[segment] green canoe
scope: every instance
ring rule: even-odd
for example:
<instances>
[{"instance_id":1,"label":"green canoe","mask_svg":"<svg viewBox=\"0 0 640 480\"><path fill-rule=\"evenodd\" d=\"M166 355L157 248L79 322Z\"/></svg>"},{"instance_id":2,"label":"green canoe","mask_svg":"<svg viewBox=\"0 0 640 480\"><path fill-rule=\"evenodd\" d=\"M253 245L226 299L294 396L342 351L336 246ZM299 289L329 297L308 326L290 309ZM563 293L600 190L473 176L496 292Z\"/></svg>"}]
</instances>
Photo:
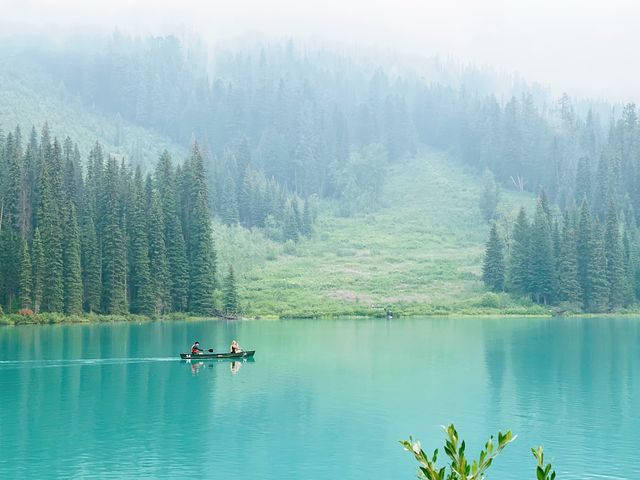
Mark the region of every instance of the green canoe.
<instances>
[{"instance_id":1,"label":"green canoe","mask_svg":"<svg viewBox=\"0 0 640 480\"><path fill-rule=\"evenodd\" d=\"M211 359L244 358L250 358L254 356L255 351L242 351L244 352L232 353L207 353L197 354L181 353L180 358L184 360L200 360Z\"/></svg>"}]
</instances>

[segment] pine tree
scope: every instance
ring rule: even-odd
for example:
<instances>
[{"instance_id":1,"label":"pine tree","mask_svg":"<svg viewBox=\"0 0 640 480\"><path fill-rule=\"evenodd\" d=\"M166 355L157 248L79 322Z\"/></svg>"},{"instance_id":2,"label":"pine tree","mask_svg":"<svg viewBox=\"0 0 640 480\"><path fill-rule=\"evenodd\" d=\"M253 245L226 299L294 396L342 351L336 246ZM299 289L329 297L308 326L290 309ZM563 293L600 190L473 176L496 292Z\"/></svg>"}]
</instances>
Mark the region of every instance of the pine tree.
<instances>
[{"instance_id":1,"label":"pine tree","mask_svg":"<svg viewBox=\"0 0 640 480\"><path fill-rule=\"evenodd\" d=\"M608 309L609 303L610 289L607 278L607 271L606 256L604 242L604 237L600 223L596 220L593 226L593 230L591 240L591 260L588 266L588 273L591 283L591 289L589 301L589 310L595 312L602 312Z\"/></svg>"},{"instance_id":2,"label":"pine tree","mask_svg":"<svg viewBox=\"0 0 640 480\"><path fill-rule=\"evenodd\" d=\"M531 228L524 208L521 208L518 215L513 231L509 265L509 279L510 289L515 292L521 294L526 294L530 293L530 267L531 247L530 242Z\"/></svg>"},{"instance_id":3,"label":"pine tree","mask_svg":"<svg viewBox=\"0 0 640 480\"><path fill-rule=\"evenodd\" d=\"M498 233L496 222L494 222L490 231L489 239L486 247L486 251L483 266L483 280L486 286L497 293L503 290L504 282L504 270L503 243Z\"/></svg>"},{"instance_id":4,"label":"pine tree","mask_svg":"<svg viewBox=\"0 0 640 480\"><path fill-rule=\"evenodd\" d=\"M102 199L104 168L102 150L100 144L96 142L89 154L87 163L86 176L82 193L81 226L81 256L83 291L84 296L83 301L84 310L91 313L101 313L102 281L102 231L104 219L104 203Z\"/></svg>"},{"instance_id":5,"label":"pine tree","mask_svg":"<svg viewBox=\"0 0 640 480\"><path fill-rule=\"evenodd\" d=\"M129 227L128 225L130 248L129 246L130 258L129 268L130 308L132 313L151 315L155 312L154 291L150 271L146 198L140 168L137 167L132 188L131 209L128 217Z\"/></svg>"},{"instance_id":6,"label":"pine tree","mask_svg":"<svg viewBox=\"0 0 640 480\"><path fill-rule=\"evenodd\" d=\"M14 309L16 300L18 300L19 288L20 245L21 245L20 237L13 224L8 223L0 232L0 307L3 303L6 311L10 311Z\"/></svg>"},{"instance_id":7,"label":"pine tree","mask_svg":"<svg viewBox=\"0 0 640 480\"><path fill-rule=\"evenodd\" d=\"M156 181L162 204L164 229L164 237L168 267L171 274L169 278L170 282L171 310L176 311L186 311L187 307L189 282L189 272L185 240L180 219L180 208L175 175L173 171L169 154L165 151L161 156L156 172Z\"/></svg>"},{"instance_id":8,"label":"pine tree","mask_svg":"<svg viewBox=\"0 0 640 480\"><path fill-rule=\"evenodd\" d=\"M119 189L119 168L114 158L108 158L102 194L104 214L104 220L101 237L102 241L102 311L107 314L119 315L127 313L127 252L125 235L120 214L121 210L120 200L118 195Z\"/></svg>"},{"instance_id":9,"label":"pine tree","mask_svg":"<svg viewBox=\"0 0 640 480\"><path fill-rule=\"evenodd\" d=\"M623 253L625 273L623 304L626 307L630 305L634 302L635 298L636 283L635 282L635 268L636 261L628 231L625 230L623 237Z\"/></svg>"},{"instance_id":10,"label":"pine tree","mask_svg":"<svg viewBox=\"0 0 640 480\"><path fill-rule=\"evenodd\" d=\"M611 199L606 210L605 221L605 245L606 259L607 281L609 288L609 307L612 311L618 308L624 303L625 281L625 269L623 261L623 248L620 236L620 228L615 205Z\"/></svg>"},{"instance_id":11,"label":"pine tree","mask_svg":"<svg viewBox=\"0 0 640 480\"><path fill-rule=\"evenodd\" d=\"M22 309L32 309L32 269L31 258L27 242L23 240L21 250L20 273L19 287L20 293L20 305Z\"/></svg>"},{"instance_id":12,"label":"pine tree","mask_svg":"<svg viewBox=\"0 0 640 480\"><path fill-rule=\"evenodd\" d=\"M577 264L578 278L582 295L583 309L589 310L590 299L592 292L592 279L590 275L590 265L592 261L592 237L593 233L592 218L587 202L583 200L580 211L576 247Z\"/></svg>"},{"instance_id":13,"label":"pine tree","mask_svg":"<svg viewBox=\"0 0 640 480\"><path fill-rule=\"evenodd\" d=\"M480 207L485 221L488 222L492 221L496 217L496 212L500 197L500 191L498 186L495 181L493 173L487 169L484 174L484 188L480 203Z\"/></svg>"},{"instance_id":14,"label":"pine tree","mask_svg":"<svg viewBox=\"0 0 640 480\"><path fill-rule=\"evenodd\" d=\"M32 251L32 257L33 279L32 285L33 291L33 309L36 314L40 312L42 303L43 293L43 284L45 280L44 274L45 268L44 252L39 228L36 227L34 235Z\"/></svg>"},{"instance_id":15,"label":"pine tree","mask_svg":"<svg viewBox=\"0 0 640 480\"><path fill-rule=\"evenodd\" d=\"M220 199L221 204L220 206L222 222L228 225L236 225L239 221L239 214L237 198L236 185L232 173L228 171L225 177L222 191L222 195Z\"/></svg>"},{"instance_id":16,"label":"pine tree","mask_svg":"<svg viewBox=\"0 0 640 480\"><path fill-rule=\"evenodd\" d=\"M578 277L577 256L576 233L571 220L568 215L564 216L561 244L559 257L558 284L558 300L568 302L577 303L582 301L582 294Z\"/></svg>"},{"instance_id":17,"label":"pine tree","mask_svg":"<svg viewBox=\"0 0 640 480\"><path fill-rule=\"evenodd\" d=\"M591 169L589 163L589 159L585 157L581 157L578 162L575 185L575 198L576 202L581 202L584 200L590 201L592 194Z\"/></svg>"},{"instance_id":18,"label":"pine tree","mask_svg":"<svg viewBox=\"0 0 640 480\"><path fill-rule=\"evenodd\" d=\"M189 214L190 236L189 256L190 274L189 303L189 311L199 314L206 315L211 313L213 309L213 295L215 287L215 252L213 246L206 180L202 156L196 144L193 149L190 165L192 182L190 186L190 209Z\"/></svg>"},{"instance_id":19,"label":"pine tree","mask_svg":"<svg viewBox=\"0 0 640 480\"><path fill-rule=\"evenodd\" d=\"M241 186L238 193L238 210L241 223L245 226L251 228L254 224L254 220L252 214L252 193L256 186L252 183L252 170L246 169L244 177L242 180Z\"/></svg>"},{"instance_id":20,"label":"pine tree","mask_svg":"<svg viewBox=\"0 0 640 480\"><path fill-rule=\"evenodd\" d=\"M48 153L43 159L40 188L40 202L37 221L40 231L43 251L47 253L44 257L43 274L44 282L42 286L42 310L48 312L62 312L64 304L63 275L62 229L60 219L60 211L53 180L49 170L55 163L47 157L52 157L54 153Z\"/></svg>"},{"instance_id":21,"label":"pine tree","mask_svg":"<svg viewBox=\"0 0 640 480\"><path fill-rule=\"evenodd\" d=\"M298 200L296 195L291 200L291 204L290 202L294 222L295 222L296 231L298 235L302 232L302 220Z\"/></svg>"},{"instance_id":22,"label":"pine tree","mask_svg":"<svg viewBox=\"0 0 640 480\"><path fill-rule=\"evenodd\" d=\"M303 210L301 225L301 233L307 237L311 237L312 231L312 226L313 222L311 210L308 199L305 199Z\"/></svg>"},{"instance_id":23,"label":"pine tree","mask_svg":"<svg viewBox=\"0 0 640 480\"><path fill-rule=\"evenodd\" d=\"M549 226L551 226L553 222L550 203L547 195L545 190L542 188L538 199L539 205L546 217Z\"/></svg>"},{"instance_id":24,"label":"pine tree","mask_svg":"<svg viewBox=\"0 0 640 480\"><path fill-rule=\"evenodd\" d=\"M243 136L236 144L234 150L234 157L236 166L237 174L235 181L236 185L241 185L249 169L251 162L251 149L247 137Z\"/></svg>"},{"instance_id":25,"label":"pine tree","mask_svg":"<svg viewBox=\"0 0 640 480\"><path fill-rule=\"evenodd\" d=\"M224 310L225 314L229 314L234 315L238 313L239 309L237 289L236 281L234 271L232 266L230 265L228 273L225 277L224 282L224 289L223 296Z\"/></svg>"},{"instance_id":26,"label":"pine tree","mask_svg":"<svg viewBox=\"0 0 640 480\"><path fill-rule=\"evenodd\" d=\"M299 238L299 223L295 212L291 205L285 208L285 215L283 229L283 234L284 240L290 240L294 242L297 242Z\"/></svg>"},{"instance_id":27,"label":"pine tree","mask_svg":"<svg viewBox=\"0 0 640 480\"><path fill-rule=\"evenodd\" d=\"M146 189L148 217L148 233L149 257L150 261L149 266L150 276L153 283L154 301L154 311L156 315L160 315L169 311L171 306L169 277L170 275L164 238L164 228L162 211L158 192L153 187L151 177L147 177L146 184Z\"/></svg>"},{"instance_id":28,"label":"pine tree","mask_svg":"<svg viewBox=\"0 0 640 480\"><path fill-rule=\"evenodd\" d=\"M67 315L76 315L82 312L83 291L82 286L81 257L81 252L80 235L75 206L73 202L69 201L65 214L64 246L63 251L63 280L64 302L64 313Z\"/></svg>"},{"instance_id":29,"label":"pine tree","mask_svg":"<svg viewBox=\"0 0 640 480\"><path fill-rule=\"evenodd\" d=\"M594 201L593 208L599 218L602 218L608 201L611 195L610 188L611 183L610 180L610 169L608 160L604 154L602 154L598 165L596 176L596 180L594 188Z\"/></svg>"},{"instance_id":30,"label":"pine tree","mask_svg":"<svg viewBox=\"0 0 640 480\"><path fill-rule=\"evenodd\" d=\"M551 304L554 300L556 289L556 275L553 243L551 227L549 223L549 211L545 204L546 197L543 193L538 201L534 221L532 227L532 234L531 239L532 243L531 254L531 286L533 295L538 303Z\"/></svg>"},{"instance_id":31,"label":"pine tree","mask_svg":"<svg viewBox=\"0 0 640 480\"><path fill-rule=\"evenodd\" d=\"M561 251L562 239L558 220L554 218L553 222L552 235L553 254L555 261L554 267L556 274L560 271L559 270Z\"/></svg>"},{"instance_id":32,"label":"pine tree","mask_svg":"<svg viewBox=\"0 0 640 480\"><path fill-rule=\"evenodd\" d=\"M101 281L102 271L102 261L97 236L96 230L93 219L93 214L89 206L85 206L87 209L82 227L81 259L82 271L83 297L83 302L84 310L91 313L96 313L100 312L102 285Z\"/></svg>"}]
</instances>

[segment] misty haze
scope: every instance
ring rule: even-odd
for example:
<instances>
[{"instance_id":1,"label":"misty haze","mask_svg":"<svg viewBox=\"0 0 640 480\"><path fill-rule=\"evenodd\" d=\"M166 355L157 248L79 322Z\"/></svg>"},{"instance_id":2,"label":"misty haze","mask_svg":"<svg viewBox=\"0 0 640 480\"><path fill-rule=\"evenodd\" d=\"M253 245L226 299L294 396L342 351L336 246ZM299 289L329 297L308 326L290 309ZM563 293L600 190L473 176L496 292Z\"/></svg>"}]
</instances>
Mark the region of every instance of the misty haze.
<instances>
[{"instance_id":1,"label":"misty haze","mask_svg":"<svg viewBox=\"0 0 640 480\"><path fill-rule=\"evenodd\" d=\"M635 446L640 442L640 354L640 136L637 46L639 7L633 2L437 2L242 0L237 2L3 1L0 28L0 478L140 478L375 479L420 478L431 480L640 478Z\"/></svg>"}]
</instances>

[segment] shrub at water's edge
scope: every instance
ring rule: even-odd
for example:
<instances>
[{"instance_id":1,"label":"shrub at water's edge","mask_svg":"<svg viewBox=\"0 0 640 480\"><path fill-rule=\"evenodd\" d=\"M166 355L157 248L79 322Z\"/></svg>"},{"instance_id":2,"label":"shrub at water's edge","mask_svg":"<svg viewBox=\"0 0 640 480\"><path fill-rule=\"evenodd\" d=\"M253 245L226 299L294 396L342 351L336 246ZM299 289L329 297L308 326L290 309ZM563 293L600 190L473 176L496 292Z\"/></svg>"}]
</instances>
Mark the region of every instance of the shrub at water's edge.
<instances>
[{"instance_id":1,"label":"shrub at water's edge","mask_svg":"<svg viewBox=\"0 0 640 480\"><path fill-rule=\"evenodd\" d=\"M436 465L438 458L438 449L434 450L431 458L426 454L419 441L414 442L412 437L399 443L407 450L412 453L419 464L418 471L418 478L425 480L481 480L485 478L485 474L495 459L509 443L513 442L517 437L509 430L503 435L500 431L497 436L498 442L494 445L494 436L490 437L481 451L477 460L468 460L465 450L466 445L464 440L460 441L459 435L452 423L448 427L443 427L447 436L444 448L445 453L449 460L446 466L440 467ZM531 450L537 462L536 471L536 480L555 480L557 474L552 469L551 464L544 465L543 447Z\"/></svg>"}]
</instances>

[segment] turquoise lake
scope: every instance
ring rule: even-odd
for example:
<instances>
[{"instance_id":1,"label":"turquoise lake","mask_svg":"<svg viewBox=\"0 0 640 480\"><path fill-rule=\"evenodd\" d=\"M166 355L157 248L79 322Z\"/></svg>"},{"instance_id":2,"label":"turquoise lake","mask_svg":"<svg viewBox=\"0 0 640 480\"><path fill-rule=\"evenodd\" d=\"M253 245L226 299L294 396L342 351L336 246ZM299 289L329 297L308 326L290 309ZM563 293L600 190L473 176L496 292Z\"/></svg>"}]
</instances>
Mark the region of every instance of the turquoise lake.
<instances>
[{"instance_id":1,"label":"turquoise lake","mask_svg":"<svg viewBox=\"0 0 640 480\"><path fill-rule=\"evenodd\" d=\"M503 452L489 472L488 479L535 479L535 462L528 449L541 443L561 479L640 479L640 319L625 317L576 319L486 318L413 318L409 319L168 322L5 327L0 329L0 478L223 478L233 476L257 479L415 479L415 460L397 444L411 434L427 449L442 447L444 435L439 426L453 421L474 455L490 434L510 428L519 438ZM225 351L233 338L245 348L257 350L255 361L187 363L176 358L198 339L204 347Z\"/></svg>"}]
</instances>

